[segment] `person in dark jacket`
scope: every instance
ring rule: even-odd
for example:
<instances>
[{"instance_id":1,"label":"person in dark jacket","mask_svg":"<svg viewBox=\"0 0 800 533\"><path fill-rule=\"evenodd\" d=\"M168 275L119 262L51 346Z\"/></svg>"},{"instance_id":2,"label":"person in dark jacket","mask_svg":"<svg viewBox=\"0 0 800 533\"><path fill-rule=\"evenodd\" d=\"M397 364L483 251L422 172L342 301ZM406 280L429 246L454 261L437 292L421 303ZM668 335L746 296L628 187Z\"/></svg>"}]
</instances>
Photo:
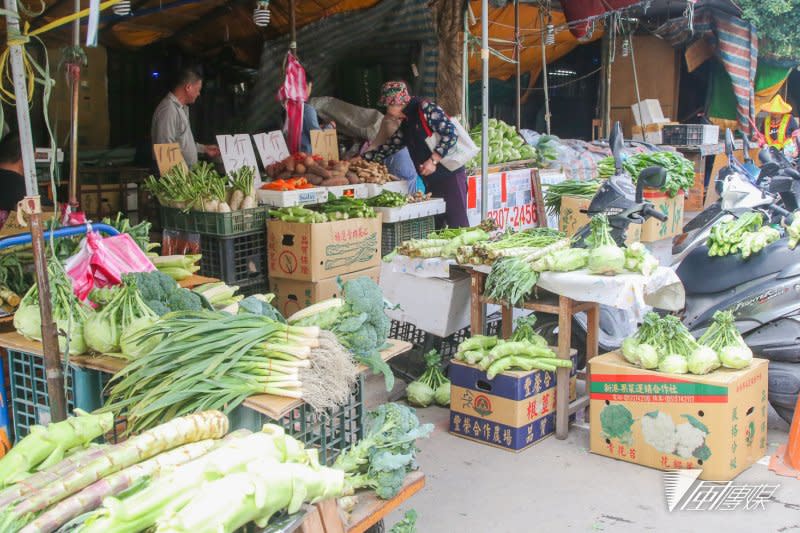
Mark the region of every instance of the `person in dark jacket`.
<instances>
[{"instance_id":1,"label":"person in dark jacket","mask_svg":"<svg viewBox=\"0 0 800 533\"><path fill-rule=\"evenodd\" d=\"M458 142L454 125L445 112L435 103L415 97L411 97L404 82L387 82L382 86L380 104L386 107L388 115L400 120L400 126L386 142L362 156L366 160L380 162L405 147L423 179L427 190L435 197L443 198L446 203L445 221L448 226L454 228L469 226L467 215L467 177L464 167L451 171L439 163ZM426 143L426 139L434 132L440 135L439 143L431 150Z\"/></svg>"},{"instance_id":2,"label":"person in dark jacket","mask_svg":"<svg viewBox=\"0 0 800 533\"><path fill-rule=\"evenodd\" d=\"M17 205L26 195L26 189L20 141L19 135L15 132L6 135L0 142L0 225L1 228L10 212L16 210Z\"/></svg>"}]
</instances>

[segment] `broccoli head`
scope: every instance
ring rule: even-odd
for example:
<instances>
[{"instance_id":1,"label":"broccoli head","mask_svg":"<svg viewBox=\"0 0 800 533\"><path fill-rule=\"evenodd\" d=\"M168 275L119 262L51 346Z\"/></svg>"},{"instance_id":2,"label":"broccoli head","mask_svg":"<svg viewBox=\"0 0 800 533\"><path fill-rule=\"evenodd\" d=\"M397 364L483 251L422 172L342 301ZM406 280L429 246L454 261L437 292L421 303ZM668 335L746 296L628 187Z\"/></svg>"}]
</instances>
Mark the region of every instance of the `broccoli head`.
<instances>
[{"instance_id":1,"label":"broccoli head","mask_svg":"<svg viewBox=\"0 0 800 533\"><path fill-rule=\"evenodd\" d=\"M179 288L176 282L170 277L158 271L153 272L137 273L131 275L140 293L145 301L158 301L165 302L171 294Z\"/></svg>"},{"instance_id":2,"label":"broccoli head","mask_svg":"<svg viewBox=\"0 0 800 533\"><path fill-rule=\"evenodd\" d=\"M369 315L384 313L384 303L383 294L379 286L370 278L365 276L345 282L343 286L343 297L352 310L357 313L365 313Z\"/></svg>"},{"instance_id":3,"label":"broccoli head","mask_svg":"<svg viewBox=\"0 0 800 533\"><path fill-rule=\"evenodd\" d=\"M184 289L180 289L169 295L166 303L168 308L172 311L199 311L203 309L203 305L201 297L192 291Z\"/></svg>"},{"instance_id":4,"label":"broccoli head","mask_svg":"<svg viewBox=\"0 0 800 533\"><path fill-rule=\"evenodd\" d=\"M170 310L167 305L159 300L146 300L145 302L150 309L154 311L157 315L162 316L170 312Z\"/></svg>"}]
</instances>

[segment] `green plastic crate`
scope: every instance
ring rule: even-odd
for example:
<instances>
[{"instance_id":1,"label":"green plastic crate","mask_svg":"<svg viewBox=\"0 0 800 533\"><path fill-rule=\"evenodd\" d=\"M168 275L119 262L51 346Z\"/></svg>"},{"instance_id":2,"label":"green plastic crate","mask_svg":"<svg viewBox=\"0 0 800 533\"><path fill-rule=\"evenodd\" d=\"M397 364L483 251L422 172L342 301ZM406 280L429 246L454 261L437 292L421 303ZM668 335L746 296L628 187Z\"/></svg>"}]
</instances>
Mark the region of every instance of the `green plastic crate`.
<instances>
[{"instance_id":1,"label":"green plastic crate","mask_svg":"<svg viewBox=\"0 0 800 533\"><path fill-rule=\"evenodd\" d=\"M43 357L35 354L9 350L9 377L11 393L10 404L15 442L29 434L31 426L50 422L50 408L45 369ZM103 402L102 391L110 376L93 370L87 370L72 366L68 366L65 373L65 387L68 414L77 408L90 412L100 407Z\"/></svg>"},{"instance_id":2,"label":"green plastic crate","mask_svg":"<svg viewBox=\"0 0 800 533\"><path fill-rule=\"evenodd\" d=\"M339 454L363 437L364 427L364 415L363 398L364 378L361 374L347 404L337 409L330 409L317 414L307 403L293 410L279 420L274 420L243 405L236 408L229 416L231 431L238 429L248 429L259 432L265 423L274 423L283 427L287 433L305 444L307 448L318 448L321 463L331 465Z\"/></svg>"},{"instance_id":3,"label":"green plastic crate","mask_svg":"<svg viewBox=\"0 0 800 533\"><path fill-rule=\"evenodd\" d=\"M167 229L197 233L204 235L225 237L258 230L266 232L269 207L265 206L225 213L211 213L195 211L184 212L176 208L160 206L160 216L162 228Z\"/></svg>"},{"instance_id":4,"label":"green plastic crate","mask_svg":"<svg viewBox=\"0 0 800 533\"><path fill-rule=\"evenodd\" d=\"M423 218L414 219L393 223L382 224L382 257L390 253L403 242L412 239L417 239L426 238L435 228L435 220L434 216L421 217Z\"/></svg>"}]
</instances>

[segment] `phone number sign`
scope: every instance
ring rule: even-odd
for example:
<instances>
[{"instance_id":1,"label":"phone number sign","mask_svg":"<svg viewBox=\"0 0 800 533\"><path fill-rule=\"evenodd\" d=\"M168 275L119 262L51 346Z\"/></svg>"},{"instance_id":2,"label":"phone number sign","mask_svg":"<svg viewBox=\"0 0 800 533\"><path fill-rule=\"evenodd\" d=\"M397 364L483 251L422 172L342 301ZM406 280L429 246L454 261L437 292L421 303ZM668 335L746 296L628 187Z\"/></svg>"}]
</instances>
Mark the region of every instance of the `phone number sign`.
<instances>
[{"instance_id":1,"label":"phone number sign","mask_svg":"<svg viewBox=\"0 0 800 533\"><path fill-rule=\"evenodd\" d=\"M512 228L516 230L529 228L537 226L535 202L532 188L531 169L521 169L512 171L489 174L487 185L487 197L488 203L487 218L494 220L498 227L502 229ZM482 176L468 176L467 211L468 219L471 226L475 226L481 222L481 194Z\"/></svg>"}]
</instances>

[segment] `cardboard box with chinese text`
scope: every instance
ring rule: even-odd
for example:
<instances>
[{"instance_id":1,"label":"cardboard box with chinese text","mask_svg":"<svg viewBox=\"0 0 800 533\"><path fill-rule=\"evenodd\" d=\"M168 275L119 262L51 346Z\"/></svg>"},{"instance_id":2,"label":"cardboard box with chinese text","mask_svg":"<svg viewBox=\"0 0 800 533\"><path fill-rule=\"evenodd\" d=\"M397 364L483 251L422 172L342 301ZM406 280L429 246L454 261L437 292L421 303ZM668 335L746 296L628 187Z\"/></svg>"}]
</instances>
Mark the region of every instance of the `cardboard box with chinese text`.
<instances>
[{"instance_id":1,"label":"cardboard box with chinese text","mask_svg":"<svg viewBox=\"0 0 800 533\"><path fill-rule=\"evenodd\" d=\"M574 235L577 231L590 222L590 219L584 211L589 207L592 199L584 197L564 195L561 200L561 207L559 215L559 230L563 232L568 236ZM628 228L626 243L628 245L634 242L639 242L641 238L642 224L630 224Z\"/></svg>"},{"instance_id":2,"label":"cardboard box with chinese text","mask_svg":"<svg viewBox=\"0 0 800 533\"><path fill-rule=\"evenodd\" d=\"M556 381L555 373L539 370L529 372L519 371L510 371L499 374L492 380L488 379L485 372L478 367L461 361L452 361L450 368L451 392L450 419L450 433L507 450L518 451L524 450L555 431ZM570 401L576 398L576 375L573 367L570 379ZM573 355L573 365L577 358Z\"/></svg>"},{"instance_id":3,"label":"cardboard box with chinese text","mask_svg":"<svg viewBox=\"0 0 800 533\"><path fill-rule=\"evenodd\" d=\"M641 242L649 243L669 238L682 233L684 210L684 194L681 190L672 198L666 193L659 190L645 189L644 194L644 199L652 203L655 209L668 217L666 221L662 222L654 218L650 218L642 224L641 237Z\"/></svg>"},{"instance_id":4,"label":"cardboard box with chinese text","mask_svg":"<svg viewBox=\"0 0 800 533\"><path fill-rule=\"evenodd\" d=\"M377 218L358 218L324 223L306 224L270 220L267 224L267 238L269 271L270 277L305 281L317 281L374 267L380 265L381 235L381 219L379 214Z\"/></svg>"},{"instance_id":5,"label":"cardboard box with chinese text","mask_svg":"<svg viewBox=\"0 0 800 533\"><path fill-rule=\"evenodd\" d=\"M286 318L294 313L321 301L341 296L341 283L364 276L371 278L377 283L380 277L381 267L374 267L365 270L312 282L270 277L269 282L270 291L275 295L275 299L272 303Z\"/></svg>"},{"instance_id":6,"label":"cardboard box with chinese text","mask_svg":"<svg viewBox=\"0 0 800 533\"><path fill-rule=\"evenodd\" d=\"M707 375L676 375L641 369L630 364L614 352L591 359L590 414L590 449L594 453L659 469L702 469L701 480L729 481L766 454L768 361L755 358L749 368L741 370L720 369Z\"/></svg>"}]
</instances>

